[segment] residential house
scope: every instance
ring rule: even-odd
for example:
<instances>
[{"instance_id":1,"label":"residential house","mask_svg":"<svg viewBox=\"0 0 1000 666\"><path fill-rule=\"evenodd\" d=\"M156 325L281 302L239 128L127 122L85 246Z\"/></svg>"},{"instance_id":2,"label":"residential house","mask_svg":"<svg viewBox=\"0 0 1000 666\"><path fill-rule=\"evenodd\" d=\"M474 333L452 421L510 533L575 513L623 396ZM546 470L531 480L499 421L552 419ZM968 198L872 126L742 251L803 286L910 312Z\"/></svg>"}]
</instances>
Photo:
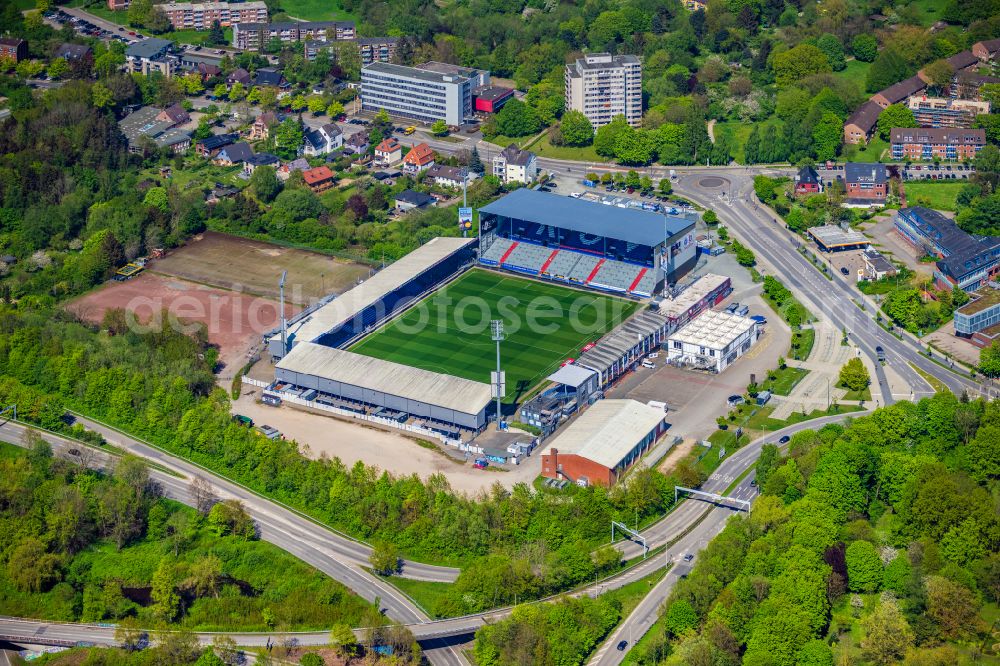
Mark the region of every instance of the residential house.
<instances>
[{"instance_id":1,"label":"residential house","mask_svg":"<svg viewBox=\"0 0 1000 666\"><path fill-rule=\"evenodd\" d=\"M345 151L355 154L359 154L366 153L370 146L369 138L367 132L362 131L349 136L344 142Z\"/></svg>"},{"instance_id":2,"label":"residential house","mask_svg":"<svg viewBox=\"0 0 1000 666\"><path fill-rule=\"evenodd\" d=\"M927 97L926 95L909 97L907 105L914 115L917 125L921 127L959 127L964 128L971 127L977 115L990 113L990 103L986 101L979 101L960 99Z\"/></svg>"},{"instance_id":3,"label":"residential house","mask_svg":"<svg viewBox=\"0 0 1000 666\"><path fill-rule=\"evenodd\" d=\"M192 140L190 133L176 128L172 128L152 138L154 143L157 148L167 148L176 154L186 153L190 149Z\"/></svg>"},{"instance_id":4,"label":"residential house","mask_svg":"<svg viewBox=\"0 0 1000 666\"><path fill-rule=\"evenodd\" d=\"M535 154L526 150L522 150L515 144L511 144L492 159L493 174L506 184L513 183L527 184L533 181L537 175L538 168Z\"/></svg>"},{"instance_id":5,"label":"residential house","mask_svg":"<svg viewBox=\"0 0 1000 666\"><path fill-rule=\"evenodd\" d=\"M396 209L402 212L414 209L420 209L434 204L434 198L424 193L415 191L411 189L406 189L395 196L395 205Z\"/></svg>"},{"instance_id":6,"label":"residential house","mask_svg":"<svg viewBox=\"0 0 1000 666\"><path fill-rule=\"evenodd\" d=\"M271 68L261 68L256 71L254 82L254 86L267 86L279 88L284 88L289 86L282 73L275 69Z\"/></svg>"},{"instance_id":7,"label":"residential house","mask_svg":"<svg viewBox=\"0 0 1000 666\"><path fill-rule=\"evenodd\" d=\"M203 158L212 158L224 147L230 145L237 140L238 135L234 133L225 133L223 134L213 135L204 139L198 140L195 145L196 154Z\"/></svg>"},{"instance_id":8,"label":"residential house","mask_svg":"<svg viewBox=\"0 0 1000 666\"><path fill-rule=\"evenodd\" d=\"M416 174L429 168L435 163L436 156L433 150L425 143L421 143L412 148L403 159L403 172L410 174Z\"/></svg>"},{"instance_id":9,"label":"residential house","mask_svg":"<svg viewBox=\"0 0 1000 666\"><path fill-rule=\"evenodd\" d=\"M880 163L856 163L850 162L845 165L844 178L847 199L844 204L866 206L877 205L885 202L889 189L887 171L885 165Z\"/></svg>"},{"instance_id":10,"label":"residential house","mask_svg":"<svg viewBox=\"0 0 1000 666\"><path fill-rule=\"evenodd\" d=\"M381 142L375 149L375 162L380 165L385 166L396 163L402 159L402 147L399 141L393 137L388 137Z\"/></svg>"},{"instance_id":11,"label":"residential house","mask_svg":"<svg viewBox=\"0 0 1000 666\"><path fill-rule=\"evenodd\" d=\"M57 47L53 55L54 57L65 59L68 63L79 62L88 60L93 61L93 51L89 46L76 44L64 43Z\"/></svg>"},{"instance_id":12,"label":"residential house","mask_svg":"<svg viewBox=\"0 0 1000 666\"><path fill-rule=\"evenodd\" d=\"M823 186L822 181L814 167L810 165L806 165L801 168L795 178L795 194L815 194L823 191Z\"/></svg>"},{"instance_id":13,"label":"residential house","mask_svg":"<svg viewBox=\"0 0 1000 666\"><path fill-rule=\"evenodd\" d=\"M1000 39L994 39L992 40L981 41L974 44L971 49L972 53L981 61L991 63L995 61L997 55L1000 50Z\"/></svg>"},{"instance_id":14,"label":"residential house","mask_svg":"<svg viewBox=\"0 0 1000 666\"><path fill-rule=\"evenodd\" d=\"M247 70L242 68L237 68L230 73L227 77L227 85L231 87L234 83L239 83L245 87L252 85L253 78Z\"/></svg>"},{"instance_id":15,"label":"residential house","mask_svg":"<svg viewBox=\"0 0 1000 666\"><path fill-rule=\"evenodd\" d=\"M0 57L8 57L13 58L15 62L20 62L28 57L28 45L26 40L18 38L4 37L0 39Z\"/></svg>"},{"instance_id":16,"label":"residential house","mask_svg":"<svg viewBox=\"0 0 1000 666\"><path fill-rule=\"evenodd\" d=\"M311 156L327 154L336 150L343 145L343 134L339 127L334 123L328 123L320 127L312 129L308 128L303 133L304 143L303 154Z\"/></svg>"},{"instance_id":17,"label":"residential house","mask_svg":"<svg viewBox=\"0 0 1000 666\"><path fill-rule=\"evenodd\" d=\"M246 142L240 141L226 146L220 149L216 155L213 163L220 166L232 166L244 164L254 156L252 148Z\"/></svg>"},{"instance_id":18,"label":"residential house","mask_svg":"<svg viewBox=\"0 0 1000 666\"><path fill-rule=\"evenodd\" d=\"M178 103L165 108L157 115L157 120L163 122L169 122L173 125L179 125L187 123L191 120L190 116L186 110Z\"/></svg>"},{"instance_id":19,"label":"residential house","mask_svg":"<svg viewBox=\"0 0 1000 666\"><path fill-rule=\"evenodd\" d=\"M370 38L357 38L357 43L361 60L363 66L376 62L390 63L393 62L400 39L399 37L374 37Z\"/></svg>"},{"instance_id":20,"label":"residential house","mask_svg":"<svg viewBox=\"0 0 1000 666\"><path fill-rule=\"evenodd\" d=\"M446 187L457 188L461 188L466 177L466 170L456 167L435 164L427 170L427 179L433 179L436 184ZM471 182L477 175L469 172L468 178Z\"/></svg>"},{"instance_id":21,"label":"residential house","mask_svg":"<svg viewBox=\"0 0 1000 666\"><path fill-rule=\"evenodd\" d=\"M275 155L265 152L254 154L243 163L243 172L247 177L251 176L256 169L261 166L269 166L276 169L280 164L280 159Z\"/></svg>"},{"instance_id":22,"label":"residential house","mask_svg":"<svg viewBox=\"0 0 1000 666\"><path fill-rule=\"evenodd\" d=\"M877 121L883 107L873 100L869 100L862 104L849 116L844 125L844 143L851 144L867 143L871 139L877 125Z\"/></svg>"},{"instance_id":23,"label":"residential house","mask_svg":"<svg viewBox=\"0 0 1000 666\"><path fill-rule=\"evenodd\" d=\"M928 128L893 128L890 135L891 145L891 155L894 160L972 160L986 143L985 129L951 128Z\"/></svg>"},{"instance_id":24,"label":"residential house","mask_svg":"<svg viewBox=\"0 0 1000 666\"><path fill-rule=\"evenodd\" d=\"M177 70L178 60L167 56L173 44L170 40L155 38L147 38L143 40L131 43L125 50L126 64L128 71L145 75L158 72L169 79Z\"/></svg>"},{"instance_id":25,"label":"residential house","mask_svg":"<svg viewBox=\"0 0 1000 666\"><path fill-rule=\"evenodd\" d=\"M331 188L336 184L336 177L332 170L325 165L306 170L302 172L305 183L313 192L318 194Z\"/></svg>"},{"instance_id":26,"label":"residential house","mask_svg":"<svg viewBox=\"0 0 1000 666\"><path fill-rule=\"evenodd\" d=\"M274 112L267 111L257 116L251 126L250 131L248 136L248 140L255 141L265 140L269 137L270 129L281 122L278 117Z\"/></svg>"},{"instance_id":27,"label":"residential house","mask_svg":"<svg viewBox=\"0 0 1000 666\"><path fill-rule=\"evenodd\" d=\"M299 157L280 166L277 171L277 175L280 180L285 181L296 171L305 171L311 168L306 159Z\"/></svg>"},{"instance_id":28,"label":"residential house","mask_svg":"<svg viewBox=\"0 0 1000 666\"><path fill-rule=\"evenodd\" d=\"M214 188L209 193L206 198L206 203L211 204L219 203L221 200L234 197L241 191L237 188L229 186L225 186L220 183L216 183Z\"/></svg>"},{"instance_id":29,"label":"residential house","mask_svg":"<svg viewBox=\"0 0 1000 666\"><path fill-rule=\"evenodd\" d=\"M920 76L913 76L890 86L872 96L871 100L875 102L884 109L890 105L903 102L911 96L919 93L926 89L927 85Z\"/></svg>"}]
</instances>

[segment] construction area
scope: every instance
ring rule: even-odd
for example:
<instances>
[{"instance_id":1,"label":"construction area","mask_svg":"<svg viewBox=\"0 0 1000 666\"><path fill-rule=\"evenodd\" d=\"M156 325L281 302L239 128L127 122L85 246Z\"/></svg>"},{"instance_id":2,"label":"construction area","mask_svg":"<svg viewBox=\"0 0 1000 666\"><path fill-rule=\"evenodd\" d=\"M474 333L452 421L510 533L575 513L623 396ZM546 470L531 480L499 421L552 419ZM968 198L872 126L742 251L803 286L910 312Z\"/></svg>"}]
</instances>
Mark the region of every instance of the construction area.
<instances>
[{"instance_id":1,"label":"construction area","mask_svg":"<svg viewBox=\"0 0 1000 666\"><path fill-rule=\"evenodd\" d=\"M218 288L278 299L278 279L284 270L288 273L285 293L286 303L307 305L329 294L338 294L348 290L372 273L369 266L306 250L291 248L210 231L194 237L180 248L168 252L164 257L151 260L147 265L147 270L166 276L175 277Z\"/></svg>"}]
</instances>

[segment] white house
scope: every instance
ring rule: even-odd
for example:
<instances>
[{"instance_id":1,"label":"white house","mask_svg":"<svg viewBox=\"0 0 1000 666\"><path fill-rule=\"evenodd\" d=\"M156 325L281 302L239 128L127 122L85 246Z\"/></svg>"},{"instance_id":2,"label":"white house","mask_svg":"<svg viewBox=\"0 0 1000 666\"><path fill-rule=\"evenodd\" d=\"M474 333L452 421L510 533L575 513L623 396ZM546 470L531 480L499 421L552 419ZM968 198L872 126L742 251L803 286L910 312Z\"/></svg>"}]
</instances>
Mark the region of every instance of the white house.
<instances>
[{"instance_id":1,"label":"white house","mask_svg":"<svg viewBox=\"0 0 1000 666\"><path fill-rule=\"evenodd\" d=\"M511 144L492 159L493 174L504 183L520 183L527 184L534 180L538 172L536 156L532 152L519 149L515 144Z\"/></svg>"},{"instance_id":2,"label":"white house","mask_svg":"<svg viewBox=\"0 0 1000 666\"><path fill-rule=\"evenodd\" d=\"M677 331L670 335L667 341L668 361L682 367L690 367L717 372L721 372L752 347L762 332L759 324L750 318L712 310L707 310Z\"/></svg>"},{"instance_id":3,"label":"white house","mask_svg":"<svg viewBox=\"0 0 1000 666\"><path fill-rule=\"evenodd\" d=\"M313 156L326 154L338 149L343 146L344 142L342 131L335 123L328 123L318 128L306 130L303 135L304 141L303 154L307 156Z\"/></svg>"}]
</instances>

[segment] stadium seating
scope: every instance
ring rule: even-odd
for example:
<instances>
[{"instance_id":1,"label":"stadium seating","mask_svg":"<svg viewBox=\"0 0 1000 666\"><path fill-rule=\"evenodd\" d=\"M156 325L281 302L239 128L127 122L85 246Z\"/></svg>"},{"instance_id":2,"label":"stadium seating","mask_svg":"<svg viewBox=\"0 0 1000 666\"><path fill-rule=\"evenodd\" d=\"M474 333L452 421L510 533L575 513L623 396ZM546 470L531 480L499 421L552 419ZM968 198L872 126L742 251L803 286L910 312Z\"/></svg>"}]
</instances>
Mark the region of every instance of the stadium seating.
<instances>
[{"instance_id":1,"label":"stadium seating","mask_svg":"<svg viewBox=\"0 0 1000 666\"><path fill-rule=\"evenodd\" d=\"M542 266L547 260L552 251L551 249L525 242L519 242L514 248L507 258L502 261L502 267L535 275L539 273Z\"/></svg>"},{"instance_id":2,"label":"stadium seating","mask_svg":"<svg viewBox=\"0 0 1000 666\"><path fill-rule=\"evenodd\" d=\"M576 264L580 260L581 254L566 250L560 250L542 274L560 279L564 279L568 277Z\"/></svg>"},{"instance_id":3,"label":"stadium seating","mask_svg":"<svg viewBox=\"0 0 1000 666\"><path fill-rule=\"evenodd\" d=\"M629 289L638 296L651 297L656 284L656 273L653 269L649 269L640 277L637 284Z\"/></svg>"},{"instance_id":4,"label":"stadium seating","mask_svg":"<svg viewBox=\"0 0 1000 666\"><path fill-rule=\"evenodd\" d=\"M505 238L496 238L492 244L481 254L480 261L485 264L492 265L498 265L500 260L515 242Z\"/></svg>"},{"instance_id":5,"label":"stadium seating","mask_svg":"<svg viewBox=\"0 0 1000 666\"><path fill-rule=\"evenodd\" d=\"M601 261L601 257L581 254L578 261L566 277L571 281L583 284L585 284L594 270Z\"/></svg>"}]
</instances>

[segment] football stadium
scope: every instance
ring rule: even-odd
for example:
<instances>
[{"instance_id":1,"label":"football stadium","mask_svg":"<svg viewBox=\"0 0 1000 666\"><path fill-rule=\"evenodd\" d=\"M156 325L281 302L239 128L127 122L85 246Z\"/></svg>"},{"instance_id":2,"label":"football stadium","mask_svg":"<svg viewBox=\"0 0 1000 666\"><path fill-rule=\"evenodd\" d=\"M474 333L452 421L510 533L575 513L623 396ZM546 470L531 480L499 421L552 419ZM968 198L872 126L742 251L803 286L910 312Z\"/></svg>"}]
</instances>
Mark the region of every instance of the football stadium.
<instances>
[{"instance_id":1,"label":"football stadium","mask_svg":"<svg viewBox=\"0 0 1000 666\"><path fill-rule=\"evenodd\" d=\"M495 410L490 373L496 369L496 348L490 330L491 319L505 322L500 364L506 376L505 402L510 406L565 363L597 353L606 337L626 336L601 358L609 367L628 368L663 335L666 323L639 300L681 276L695 264L694 219L617 208L522 188L480 209L481 238L436 237L337 298L296 316L266 338L275 365L275 379L263 395L316 409L439 437L451 445L468 441L486 427ZM600 371L608 383L620 374Z\"/></svg>"}]
</instances>

